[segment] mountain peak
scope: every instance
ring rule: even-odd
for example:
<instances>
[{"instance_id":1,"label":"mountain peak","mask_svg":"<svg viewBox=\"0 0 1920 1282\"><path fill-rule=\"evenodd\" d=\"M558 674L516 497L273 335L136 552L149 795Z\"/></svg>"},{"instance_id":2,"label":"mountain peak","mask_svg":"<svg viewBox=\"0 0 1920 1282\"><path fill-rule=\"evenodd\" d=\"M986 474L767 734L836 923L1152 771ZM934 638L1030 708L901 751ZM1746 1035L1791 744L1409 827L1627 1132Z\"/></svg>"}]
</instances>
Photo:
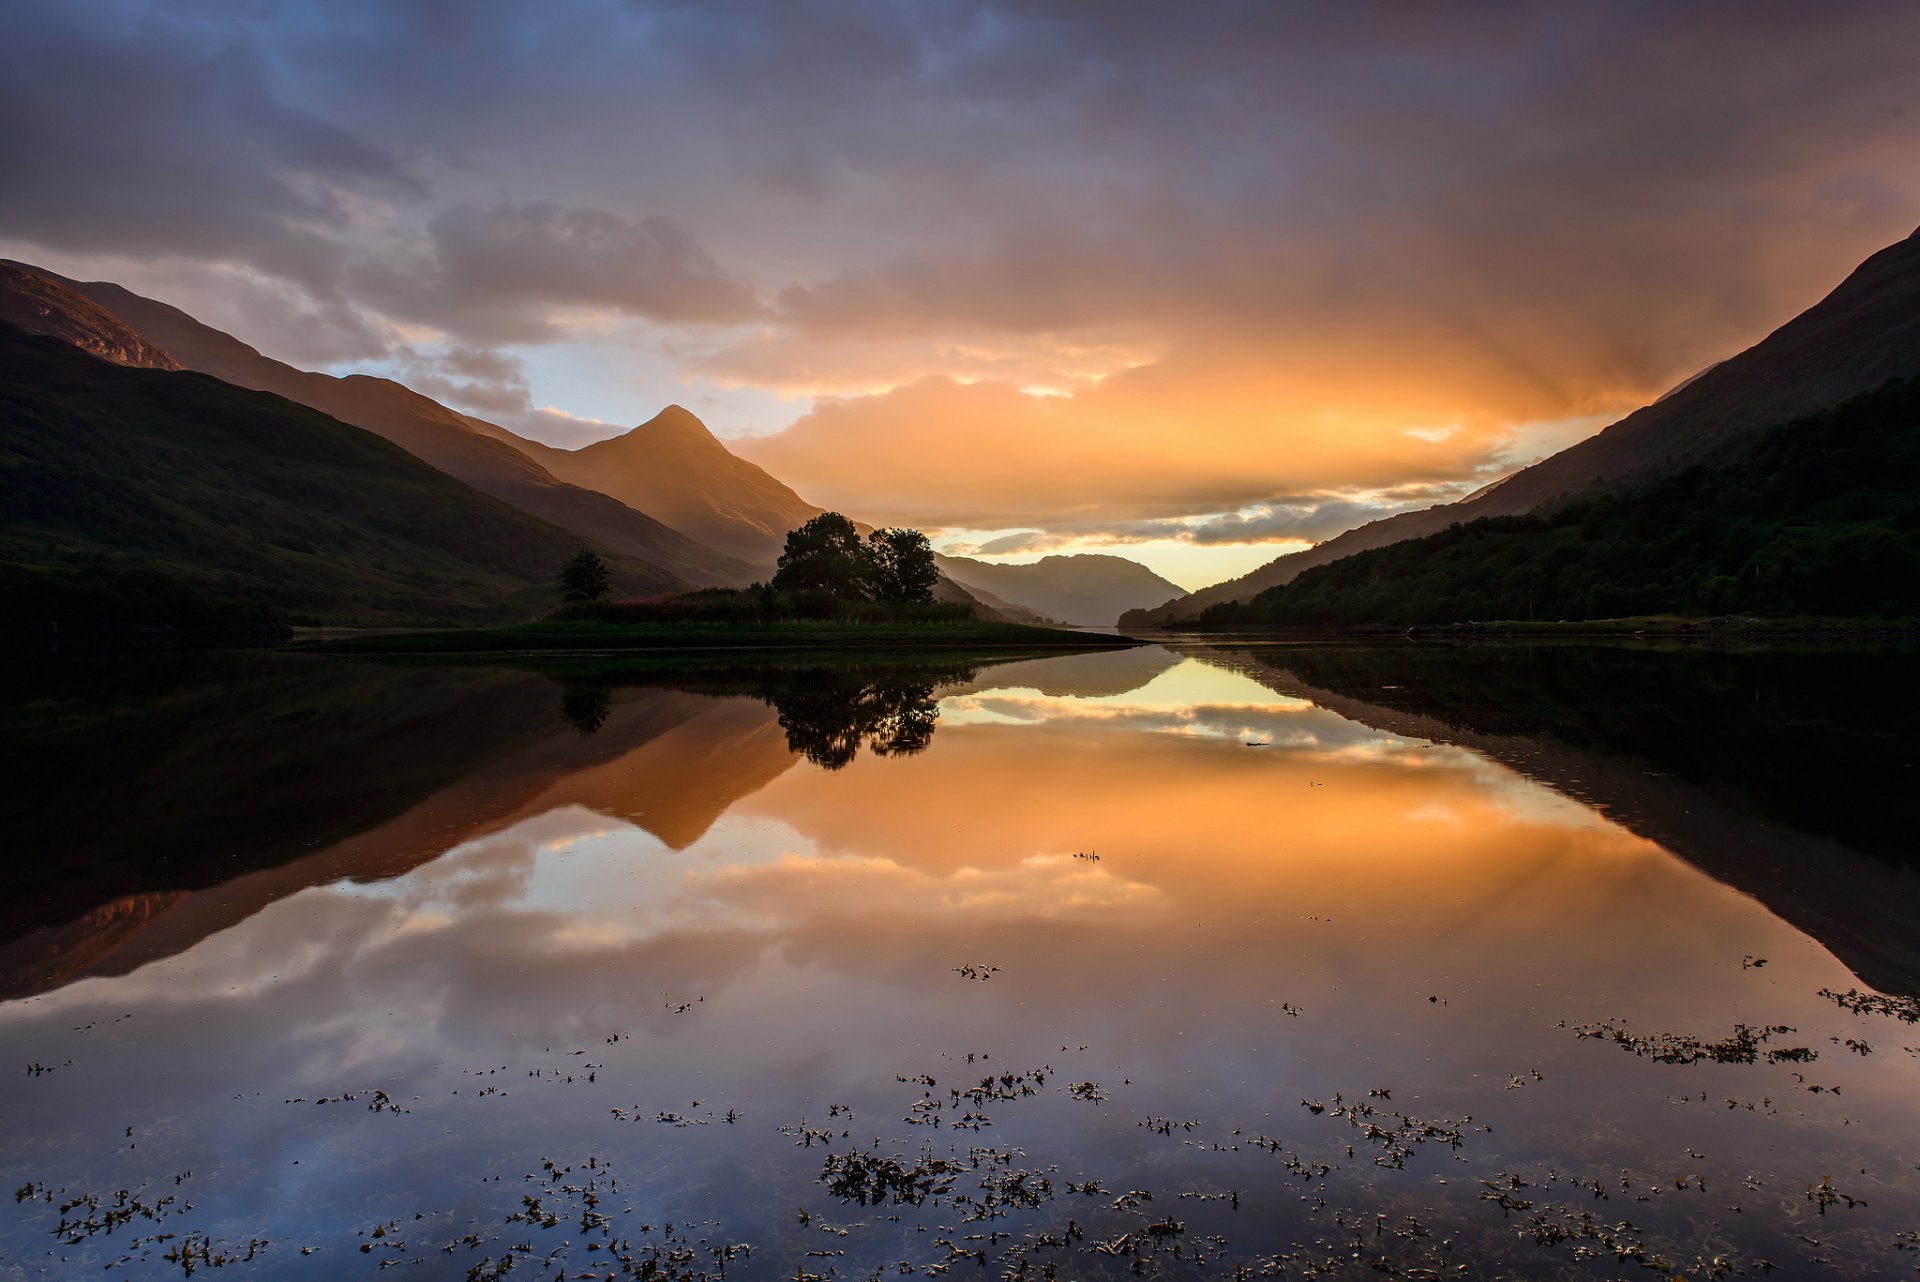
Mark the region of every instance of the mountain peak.
<instances>
[{"instance_id":1,"label":"mountain peak","mask_svg":"<svg viewBox=\"0 0 1920 1282\"><path fill-rule=\"evenodd\" d=\"M645 433L657 435L669 435L703 441L718 441L698 417L677 403L667 405L651 419L635 428L628 434Z\"/></svg>"}]
</instances>

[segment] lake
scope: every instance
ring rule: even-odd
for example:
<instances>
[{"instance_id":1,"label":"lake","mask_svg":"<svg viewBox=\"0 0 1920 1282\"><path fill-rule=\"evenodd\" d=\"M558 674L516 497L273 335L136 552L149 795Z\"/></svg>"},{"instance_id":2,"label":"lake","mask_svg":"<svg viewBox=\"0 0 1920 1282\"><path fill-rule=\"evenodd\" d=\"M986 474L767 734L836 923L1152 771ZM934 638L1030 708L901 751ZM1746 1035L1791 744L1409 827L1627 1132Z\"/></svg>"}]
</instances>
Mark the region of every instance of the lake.
<instances>
[{"instance_id":1,"label":"lake","mask_svg":"<svg viewBox=\"0 0 1920 1282\"><path fill-rule=\"evenodd\" d=\"M848 657L812 666L400 667L283 656L79 660L13 672L0 690L10 770L0 964L0 1170L0 1278L107 1276L570 1278L1914 1277L1920 1270L1920 844L1913 810L1920 665L1908 651L1701 653L1628 646L1331 647L1220 643L901 667Z\"/></svg>"}]
</instances>

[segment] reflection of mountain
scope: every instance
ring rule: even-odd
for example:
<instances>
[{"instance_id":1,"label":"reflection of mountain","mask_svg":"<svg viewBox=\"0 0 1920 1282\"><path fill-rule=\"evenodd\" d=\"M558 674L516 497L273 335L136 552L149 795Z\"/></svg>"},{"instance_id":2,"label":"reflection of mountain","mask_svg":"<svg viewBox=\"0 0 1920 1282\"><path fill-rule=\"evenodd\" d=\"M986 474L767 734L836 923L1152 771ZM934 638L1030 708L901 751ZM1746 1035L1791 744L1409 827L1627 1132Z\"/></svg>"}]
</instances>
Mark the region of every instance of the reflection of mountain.
<instances>
[{"instance_id":1,"label":"reflection of mountain","mask_svg":"<svg viewBox=\"0 0 1920 1282\"><path fill-rule=\"evenodd\" d=\"M566 682L492 669L401 669L282 659L117 667L103 680L91 667L50 678L22 672L3 724L24 763L20 801L0 814L9 848L48 854L9 869L0 934L0 996L39 990L87 974L118 973L181 950L302 889L343 879L365 882L400 876L458 845L563 806L580 806L644 829L675 850L692 845L736 802L766 786L803 756L831 770L865 747L882 755L919 751L932 736L936 686L972 675L972 667L675 670L656 667L570 677ZM592 695L599 724L585 735L577 720L582 692ZM118 781L102 802L102 778Z\"/></svg>"},{"instance_id":2,"label":"reflection of mountain","mask_svg":"<svg viewBox=\"0 0 1920 1282\"><path fill-rule=\"evenodd\" d=\"M793 755L772 711L763 703L746 699L688 695L662 689L625 695L644 704L697 700L692 716L662 733L643 739L614 758L568 773L519 808L514 819L565 805L578 805L643 828L674 849L684 849L698 839L735 801L754 792L793 765ZM635 743L635 737L616 722L603 731Z\"/></svg>"},{"instance_id":3,"label":"reflection of mountain","mask_svg":"<svg viewBox=\"0 0 1920 1282\"><path fill-rule=\"evenodd\" d=\"M553 684L542 678L468 672L470 701L410 721L420 734L395 738L410 744L403 760L461 762L465 768L443 768L439 784L390 817L316 850L328 814L281 820L286 846L314 852L282 861L183 894L130 896L106 902L70 923L29 932L0 947L0 994L33 991L83 974L120 973L160 956L171 955L296 891L342 879L366 882L400 876L460 844L561 805L579 804L646 828L671 845L687 845L740 797L757 789L792 763L770 710L762 705L664 689L621 692L599 734L583 739L554 715ZM272 799L299 787L307 772L296 760L324 773L327 762L340 762L339 779L398 792L395 780L379 780L376 764L327 741L328 726L309 723L302 745L271 754L276 765L232 798L224 792L183 818L186 831L151 830L155 841L169 847L196 840L211 867L232 867L235 846L244 848L253 825L235 806L248 799L273 814ZM503 736L485 722L504 706L539 728L529 737L524 722ZM214 789L219 763L206 760L179 783L191 791L197 778ZM141 880L163 886L173 869L164 864L144 869ZM387 691L404 706L405 692ZM286 724L270 714L264 724ZM421 675L395 672L400 681Z\"/></svg>"},{"instance_id":4,"label":"reflection of mountain","mask_svg":"<svg viewBox=\"0 0 1920 1282\"><path fill-rule=\"evenodd\" d=\"M199 889L257 869L278 866L383 823L496 759L553 733L552 684L544 678L500 670L438 668L409 669L294 658L225 656L177 660L83 660L7 665L0 674L0 735L7 747L10 782L0 806L0 846L21 856L7 860L0 903L0 939L81 914L94 906L129 894Z\"/></svg>"},{"instance_id":5,"label":"reflection of mountain","mask_svg":"<svg viewBox=\"0 0 1920 1282\"><path fill-rule=\"evenodd\" d=\"M1138 646L1132 648L1076 655L1070 664L1047 658L999 664L983 671L977 679L963 682L947 693L969 693L984 689L1024 687L1036 689L1047 695L1090 698L1119 695L1136 690L1182 660L1160 646Z\"/></svg>"},{"instance_id":6,"label":"reflection of mountain","mask_svg":"<svg viewBox=\"0 0 1920 1282\"><path fill-rule=\"evenodd\" d=\"M1920 992L1920 880L1912 838L1913 752L1920 698L1911 658L1897 652L1708 654L1597 647L1434 647L1373 650L1328 648L1195 650L1194 655L1379 729L1468 747L1576 798L1748 894L1828 948L1866 982L1885 991Z\"/></svg>"}]
</instances>

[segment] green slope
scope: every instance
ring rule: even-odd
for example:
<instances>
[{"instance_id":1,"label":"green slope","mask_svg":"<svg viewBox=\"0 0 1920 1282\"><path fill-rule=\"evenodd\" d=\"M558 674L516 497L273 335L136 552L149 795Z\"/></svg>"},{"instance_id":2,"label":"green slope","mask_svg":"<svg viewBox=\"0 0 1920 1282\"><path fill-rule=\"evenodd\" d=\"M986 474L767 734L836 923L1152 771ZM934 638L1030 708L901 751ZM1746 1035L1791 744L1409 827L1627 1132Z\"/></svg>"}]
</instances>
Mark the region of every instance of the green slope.
<instances>
[{"instance_id":1,"label":"green slope","mask_svg":"<svg viewBox=\"0 0 1920 1282\"><path fill-rule=\"evenodd\" d=\"M233 624L270 611L345 621L478 622L520 618L553 600L556 572L582 539L468 487L376 436L270 394L242 390L200 374L117 367L59 342L0 324L0 624L16 636L56 620L68 625ZM610 556L617 591L633 594L674 590L686 585L646 563Z\"/></svg>"},{"instance_id":2,"label":"green slope","mask_svg":"<svg viewBox=\"0 0 1920 1282\"><path fill-rule=\"evenodd\" d=\"M1214 604L1200 617L1204 625L1330 626L1436 624L1477 620L1577 620L1645 614L1738 614L1768 617L1823 616L1882 619L1920 617L1920 382L1896 381L1832 410L1779 427L1735 459L1567 504L1546 514L1491 517L1320 565L1243 603Z\"/></svg>"}]
</instances>

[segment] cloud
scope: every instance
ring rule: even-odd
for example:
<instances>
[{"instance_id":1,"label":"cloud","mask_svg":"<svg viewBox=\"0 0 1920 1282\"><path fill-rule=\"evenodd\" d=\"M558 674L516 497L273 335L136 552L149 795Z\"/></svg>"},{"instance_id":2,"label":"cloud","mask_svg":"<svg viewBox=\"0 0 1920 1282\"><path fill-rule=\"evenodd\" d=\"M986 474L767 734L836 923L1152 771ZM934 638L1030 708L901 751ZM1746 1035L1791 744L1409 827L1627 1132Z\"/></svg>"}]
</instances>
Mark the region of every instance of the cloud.
<instances>
[{"instance_id":1,"label":"cloud","mask_svg":"<svg viewBox=\"0 0 1920 1282\"><path fill-rule=\"evenodd\" d=\"M1409 437L1404 429L1460 412L1464 391L1453 386L1477 372L1436 351L1432 383L1395 386L1369 381L1365 369L1343 370L1313 351L1255 360L1251 353L1223 349L1197 358L1178 353L1065 396L1030 396L1007 384L929 377L881 395L826 401L779 434L734 443L736 448L819 503L887 523L1007 530L1039 527L1050 530L1238 511L1288 495L1367 491L1410 484L1475 487L1489 477L1482 471L1510 439L1497 406L1487 406L1441 441Z\"/></svg>"},{"instance_id":2,"label":"cloud","mask_svg":"<svg viewBox=\"0 0 1920 1282\"><path fill-rule=\"evenodd\" d=\"M365 263L358 271L358 287L391 314L465 335L517 341L550 340L561 333L553 313L567 309L601 309L621 315L671 322L735 322L753 319L763 311L748 283L726 271L690 231L668 217L650 216L633 222L603 210L550 204L504 202L485 208L462 206L439 212L428 225L426 252L410 260Z\"/></svg>"},{"instance_id":3,"label":"cloud","mask_svg":"<svg viewBox=\"0 0 1920 1282\"><path fill-rule=\"evenodd\" d=\"M318 296L331 292L348 248L344 240L361 202L419 197L425 188L405 162L367 137L291 101L281 90L273 61L246 32L228 28L210 32L135 9L108 14L86 7L50 6L9 24L8 73L0 82L0 161L8 174L8 197L0 206L0 232L35 244L82 253L165 254L244 264L266 275L297 282Z\"/></svg>"},{"instance_id":4,"label":"cloud","mask_svg":"<svg viewBox=\"0 0 1920 1282\"><path fill-rule=\"evenodd\" d=\"M972 552L988 555L1002 555L1047 549L1058 544L1060 536L1037 530L1026 530L998 537L979 544L971 549Z\"/></svg>"},{"instance_id":5,"label":"cloud","mask_svg":"<svg viewBox=\"0 0 1920 1282\"><path fill-rule=\"evenodd\" d=\"M401 380L418 392L447 404L484 417L504 418L530 415L534 410L523 361L514 356L496 351L456 345L438 353L422 354L407 348L397 353Z\"/></svg>"},{"instance_id":6,"label":"cloud","mask_svg":"<svg viewBox=\"0 0 1920 1282\"><path fill-rule=\"evenodd\" d=\"M584 359L534 359L523 381L439 368L434 386L500 415L561 403L636 422L695 384L731 401L733 422L812 396L754 455L811 498L879 519L1041 531L1239 512L1238 537L1309 536L1337 512L1256 511L1275 497L1468 484L1632 408L1807 306L1865 254L1912 230L1920 189L1911 86L1920 67L1920 9L1880 0L1834 8L1718 1L1541 7L1505 1L1442 13L1381 4L1212 6L1198 16L1130 0L1092 7L967 0L612 4L563 0L533 10L343 0L321 9L131 1L117 6L34 6L9 26L9 73L0 85L1 235L17 255L66 271L74 257L120 255L149 276L230 273L245 299L183 295L274 353L337 363L417 351L632 341L645 375Z\"/></svg>"},{"instance_id":7,"label":"cloud","mask_svg":"<svg viewBox=\"0 0 1920 1282\"><path fill-rule=\"evenodd\" d=\"M1297 547L1317 543L1359 525L1404 511L1462 498L1471 485L1460 483L1450 485L1410 486L1346 496L1279 497L1233 512L1205 514L1197 517L1123 521L1069 521L1039 529L1019 530L974 543L957 542L947 545L958 555L1002 556L1061 550L1083 551L1090 547L1173 542L1200 546L1282 544Z\"/></svg>"}]
</instances>

